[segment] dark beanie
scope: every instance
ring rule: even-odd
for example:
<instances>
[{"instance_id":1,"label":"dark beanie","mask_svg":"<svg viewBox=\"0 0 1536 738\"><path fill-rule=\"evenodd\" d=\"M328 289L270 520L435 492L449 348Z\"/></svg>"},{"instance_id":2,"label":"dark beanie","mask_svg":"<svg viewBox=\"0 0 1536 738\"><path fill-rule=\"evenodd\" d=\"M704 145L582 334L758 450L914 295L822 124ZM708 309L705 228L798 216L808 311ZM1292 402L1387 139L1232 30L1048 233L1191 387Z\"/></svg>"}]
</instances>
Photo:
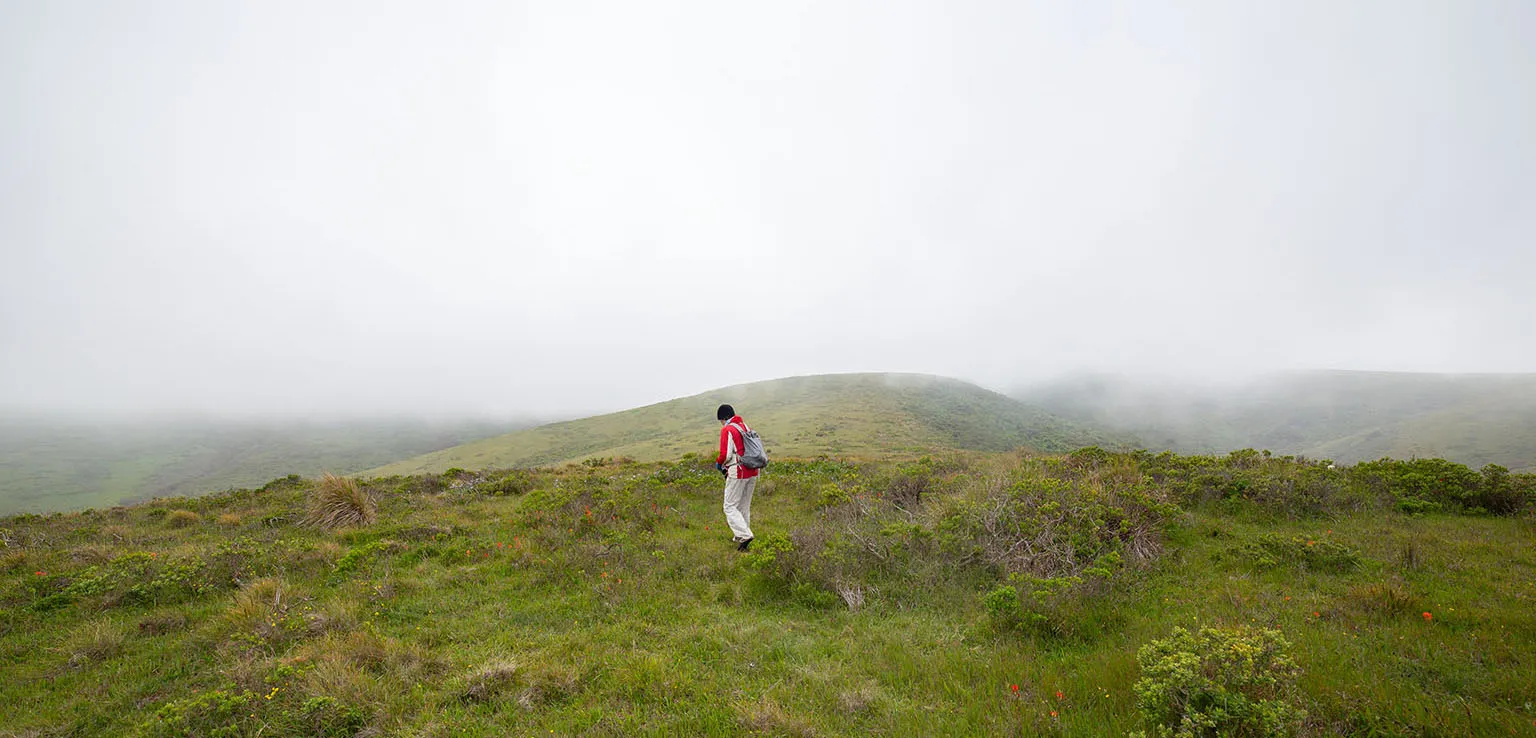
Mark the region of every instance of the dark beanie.
<instances>
[{"instance_id":1,"label":"dark beanie","mask_svg":"<svg viewBox=\"0 0 1536 738\"><path fill-rule=\"evenodd\" d=\"M728 420L736 415L732 406L728 404L721 404L717 410L717 420Z\"/></svg>"}]
</instances>

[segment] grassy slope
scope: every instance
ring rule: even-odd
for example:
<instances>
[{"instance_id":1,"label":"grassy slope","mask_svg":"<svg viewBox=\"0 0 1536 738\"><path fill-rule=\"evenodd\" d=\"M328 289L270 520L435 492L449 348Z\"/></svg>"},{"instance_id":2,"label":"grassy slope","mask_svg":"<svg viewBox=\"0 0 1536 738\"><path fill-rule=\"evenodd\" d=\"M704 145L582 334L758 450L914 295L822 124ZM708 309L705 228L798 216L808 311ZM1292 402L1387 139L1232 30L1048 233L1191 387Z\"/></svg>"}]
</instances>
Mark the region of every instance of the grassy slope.
<instances>
[{"instance_id":1,"label":"grassy slope","mask_svg":"<svg viewBox=\"0 0 1536 738\"><path fill-rule=\"evenodd\" d=\"M1361 372L1304 372L1273 377L1236 390L1199 389L1105 377L1086 377L1015 393L1020 397L1067 418L1134 434L1152 447L1190 453L1219 452L1248 447L1352 463L1384 457L1444 457L1476 467L1494 462L1515 470L1536 469L1536 375L1449 375Z\"/></svg>"},{"instance_id":2,"label":"grassy slope","mask_svg":"<svg viewBox=\"0 0 1536 738\"><path fill-rule=\"evenodd\" d=\"M0 710L0 733L122 735L155 722L154 710L221 690L253 692L252 701L199 728L232 722L235 735L349 735L364 723L387 735L1122 735L1135 727L1136 648L1179 624L1278 626L1294 644L1311 736L1374 723L1385 734L1457 736L1531 734L1536 654L1536 540L1530 520L1356 514L1331 520L1276 520L1239 512L1194 511L1178 521L1162 559L1104 596L1098 615L1114 628L1089 640L1061 641L987 629L978 599L987 584L962 576L929 589L890 583L858 611L812 604L763 587L724 542L716 474L701 465L656 464L539 473L534 487L592 489L592 504L625 499L625 507L538 507L533 497L491 497L410 483L384 496L378 524L330 534L291 525L304 502L301 489L229 494L122 510L0 522L8 540L0 566ZM754 508L760 538L810 523L827 484L879 488L882 466L783 462L767 479ZM1350 574L1254 569L1229 554L1261 533L1326 538L1362 549L1367 564ZM138 582L159 583L139 602L108 592L38 611L38 599L95 566L133 552L157 554ZM1361 586L1398 581L1412 599L1401 613L1372 615L1359 609ZM1020 464L1013 456L963 459L958 484L987 479ZM244 590L210 578L201 594L188 593L200 575L172 575L191 561L243 578ZM186 528L170 528L167 507L186 507L204 516ZM1411 542L1422 559L1410 567L1401 556ZM476 673L503 676L477 689Z\"/></svg>"},{"instance_id":3,"label":"grassy slope","mask_svg":"<svg viewBox=\"0 0 1536 738\"><path fill-rule=\"evenodd\" d=\"M504 468L553 464L593 457L627 457L639 460L674 459L688 452L713 453L719 428L713 414L718 404L731 403L763 437L770 455L807 457L822 454L866 456L894 453L913 454L936 448L1003 450L1024 446L1055 452L1093 444L1115 445L1122 438L1065 421L1006 397L957 380L915 375L851 374L798 377L724 388L697 395L607 415L554 424L487 439L393 463L370 471L374 474L405 474L443 471L452 468Z\"/></svg>"},{"instance_id":4,"label":"grassy slope","mask_svg":"<svg viewBox=\"0 0 1536 738\"><path fill-rule=\"evenodd\" d=\"M0 514L105 506L157 496L190 495L235 487L253 486L289 473L310 475L325 471L349 473L397 459L501 432L509 425L480 422L438 423L388 420L319 424L285 422L281 424L217 422L83 424L34 419L14 418L0 423Z\"/></svg>"}]
</instances>

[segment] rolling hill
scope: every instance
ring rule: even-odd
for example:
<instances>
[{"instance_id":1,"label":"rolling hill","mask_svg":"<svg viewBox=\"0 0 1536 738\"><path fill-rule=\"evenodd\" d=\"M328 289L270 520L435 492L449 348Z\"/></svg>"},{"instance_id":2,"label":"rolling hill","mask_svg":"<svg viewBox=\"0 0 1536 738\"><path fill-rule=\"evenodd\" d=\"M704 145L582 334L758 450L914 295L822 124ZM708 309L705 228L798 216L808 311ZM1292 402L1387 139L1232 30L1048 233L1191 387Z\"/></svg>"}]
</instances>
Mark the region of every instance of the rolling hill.
<instances>
[{"instance_id":1,"label":"rolling hill","mask_svg":"<svg viewBox=\"0 0 1536 738\"><path fill-rule=\"evenodd\" d=\"M56 511L90 507L103 507L159 496L195 495L235 487L253 486L292 473L311 475L323 471L352 472L408 456L507 431L516 424L478 421L435 422L388 419L321 423L295 421L241 422L204 420L87 422L53 418L16 416L0 420L0 514Z\"/></svg>"},{"instance_id":2,"label":"rolling hill","mask_svg":"<svg viewBox=\"0 0 1536 738\"><path fill-rule=\"evenodd\" d=\"M1517 470L1536 470L1536 375L1460 375L1332 371L1278 374L1236 387L1204 388L1110 376L1083 376L1021 390L1014 396L1068 419L1133 434L1151 448L1201 454L1250 447L1348 462L1390 457L1443 457L1476 467L1492 462Z\"/></svg>"},{"instance_id":3,"label":"rolling hill","mask_svg":"<svg viewBox=\"0 0 1536 738\"><path fill-rule=\"evenodd\" d=\"M1129 438L1060 419L1040 409L965 382L932 376L900 374L846 374L797 377L735 386L616 413L532 428L445 449L368 470L375 475L439 472L454 467L473 469L552 465L596 457L627 457L639 460L675 459L689 452L712 453L718 427L713 414L718 404L731 402L763 437L770 455L800 457L828 454L859 456L921 453L932 449L1006 450L1023 446L1043 451L1063 451L1087 445L1129 445Z\"/></svg>"}]
</instances>

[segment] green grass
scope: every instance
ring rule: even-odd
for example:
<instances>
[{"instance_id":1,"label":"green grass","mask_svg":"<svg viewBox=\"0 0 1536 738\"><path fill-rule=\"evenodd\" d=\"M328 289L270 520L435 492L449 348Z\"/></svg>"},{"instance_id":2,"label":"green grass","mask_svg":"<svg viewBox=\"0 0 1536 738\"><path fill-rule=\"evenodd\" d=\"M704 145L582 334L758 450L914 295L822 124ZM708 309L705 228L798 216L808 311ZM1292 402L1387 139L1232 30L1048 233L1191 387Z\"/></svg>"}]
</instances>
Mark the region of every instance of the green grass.
<instances>
[{"instance_id":1,"label":"green grass","mask_svg":"<svg viewBox=\"0 0 1536 738\"><path fill-rule=\"evenodd\" d=\"M38 418L11 418L0 421L0 514L102 507L159 496L189 495L255 485L285 474L351 473L400 458L505 431L510 425L475 421L437 423L390 420L323 423L193 422L111 422L96 424Z\"/></svg>"},{"instance_id":2,"label":"green grass","mask_svg":"<svg viewBox=\"0 0 1536 738\"><path fill-rule=\"evenodd\" d=\"M824 454L852 457L920 454L938 448L1002 451L1022 447L1061 452L1089 444L1126 445L1129 438L1068 422L1020 402L961 381L930 376L889 374L847 374L798 377L724 388L697 395L612 414L542 426L441 450L372 469L369 474L437 473L452 468L520 467L563 463L598 457L630 458L644 461L676 458L686 453L713 453L720 429L714 415L717 405L731 403L763 437L770 455L806 457Z\"/></svg>"},{"instance_id":3,"label":"green grass","mask_svg":"<svg viewBox=\"0 0 1536 738\"><path fill-rule=\"evenodd\" d=\"M718 474L699 461L571 466L544 471L375 479L379 519L368 527L325 531L296 526L308 510L309 481L118 509L0 520L0 734L207 734L227 723L234 735L350 735L364 727L383 735L1120 735L1142 726L1134 697L1138 647L1180 625L1275 626L1295 645L1305 735L1529 735L1536 731L1530 698L1536 691L1536 525L1531 517L1405 516L1381 504L1311 516L1242 495L1204 504L1198 474L1189 485L1155 482L1151 470L1223 468L1206 462L1088 454L1060 457L974 453L911 462L775 461L752 507L760 543L788 534L805 553L819 531L863 535L895 521L916 525L875 534L906 542L824 551L789 568L732 551L721 515ZM1038 544L1037 522L1091 535L1074 548L1131 551L1099 531L1152 534L1163 545L1155 558L1114 568L1107 585L1047 604L1047 628L1001 626L985 611L982 595L1008 579L1006 570L966 555L969 546L997 543L956 524L980 514L974 504L1033 489L1053 500L1017 511ZM1077 513L1147 510L1174 502L1139 529ZM826 575L862 585L866 602L855 611L817 581ZM1293 461L1232 459L1250 473L1292 474ZM201 522L173 528L172 510L197 512ZM921 487L922 501L900 509L892 498ZM1079 553L1082 567L1110 559Z\"/></svg>"}]
</instances>

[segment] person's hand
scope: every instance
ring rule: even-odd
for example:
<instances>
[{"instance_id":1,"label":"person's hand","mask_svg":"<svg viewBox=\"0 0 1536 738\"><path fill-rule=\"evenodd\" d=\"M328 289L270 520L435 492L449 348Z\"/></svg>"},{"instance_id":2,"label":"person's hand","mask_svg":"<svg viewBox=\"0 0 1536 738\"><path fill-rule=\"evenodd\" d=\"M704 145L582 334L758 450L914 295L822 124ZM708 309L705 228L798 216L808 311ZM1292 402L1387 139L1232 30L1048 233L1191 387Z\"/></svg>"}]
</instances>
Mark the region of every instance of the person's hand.
<instances>
[{"instance_id":1,"label":"person's hand","mask_svg":"<svg viewBox=\"0 0 1536 738\"><path fill-rule=\"evenodd\" d=\"M717 462L715 465L716 468L723 476L728 474L726 468L723 464Z\"/></svg>"}]
</instances>

